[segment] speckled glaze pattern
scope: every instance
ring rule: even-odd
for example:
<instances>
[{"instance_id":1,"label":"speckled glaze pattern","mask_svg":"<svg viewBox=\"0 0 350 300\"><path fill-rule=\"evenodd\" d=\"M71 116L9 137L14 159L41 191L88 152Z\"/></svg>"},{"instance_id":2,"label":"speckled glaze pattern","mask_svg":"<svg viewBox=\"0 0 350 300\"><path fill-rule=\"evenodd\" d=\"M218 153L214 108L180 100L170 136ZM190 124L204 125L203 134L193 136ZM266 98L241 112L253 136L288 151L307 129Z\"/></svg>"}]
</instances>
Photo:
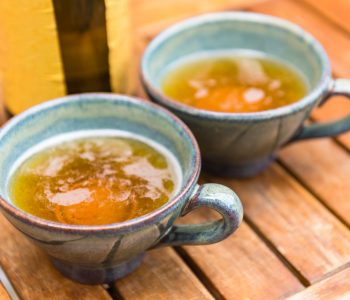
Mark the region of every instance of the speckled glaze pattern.
<instances>
[{"instance_id":1,"label":"speckled glaze pattern","mask_svg":"<svg viewBox=\"0 0 350 300\"><path fill-rule=\"evenodd\" d=\"M320 104L331 94L341 94L350 95L350 81L345 79L332 81L329 60L322 46L309 34L296 25L281 19L256 13L227 12L199 16L174 25L160 34L150 43L143 56L141 68L141 80L150 99L168 108L176 114L190 127L197 139L201 149L204 167L219 174L237 177L248 177L256 174L265 168L273 160L277 150L282 146L293 140L335 135L350 130L350 116L337 122L318 125L303 126L303 122L309 116L312 109ZM201 110L177 102L165 96L160 89L162 78L168 67L187 56L198 52L247 50L262 52L293 65L303 74L310 88L309 94L296 103L276 109L252 113L224 113Z\"/></svg>"},{"instance_id":2,"label":"speckled glaze pattern","mask_svg":"<svg viewBox=\"0 0 350 300\"><path fill-rule=\"evenodd\" d=\"M144 253L149 249L166 245L190 244L194 245L218 242L233 232L242 220L242 207L238 198L231 190L220 185L210 184L199 187L197 183L200 170L200 153L196 142L188 128L175 116L154 104L125 96L108 94L82 94L62 98L39 105L12 119L0 131L0 209L11 223L31 241L46 251L56 267L65 275L80 282L90 284L109 282L122 277L134 270L141 263ZM183 176L180 192L158 209L141 217L124 222L105 225L86 226L63 224L41 219L14 207L8 194L8 185L11 168L21 154L43 140L59 134L91 129L115 129L129 131L149 138L163 145L173 153L179 162ZM174 221L183 214L200 205L208 206L219 211L223 216L222 220L208 224L174 226Z\"/></svg>"}]
</instances>

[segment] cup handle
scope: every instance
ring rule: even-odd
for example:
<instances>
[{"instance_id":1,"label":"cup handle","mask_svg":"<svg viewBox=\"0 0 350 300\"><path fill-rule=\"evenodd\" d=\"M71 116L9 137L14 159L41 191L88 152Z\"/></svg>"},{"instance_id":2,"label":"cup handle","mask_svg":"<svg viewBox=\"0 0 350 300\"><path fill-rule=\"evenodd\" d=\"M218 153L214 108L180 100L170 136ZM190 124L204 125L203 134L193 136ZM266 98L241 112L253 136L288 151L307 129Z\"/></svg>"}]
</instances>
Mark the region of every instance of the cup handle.
<instances>
[{"instance_id":1,"label":"cup handle","mask_svg":"<svg viewBox=\"0 0 350 300\"><path fill-rule=\"evenodd\" d=\"M307 139L327 137L331 137L346 132L350 130L350 115L339 120L325 123L321 124L303 125L296 135L287 143ZM332 82L330 87L328 96L338 95L342 95L346 96L350 99L350 79L337 79Z\"/></svg>"},{"instance_id":2,"label":"cup handle","mask_svg":"<svg viewBox=\"0 0 350 300\"><path fill-rule=\"evenodd\" d=\"M237 195L229 188L219 184L215 184L214 183L197 186L193 195L183 210L181 216L185 215L191 211L199 207L204 206L214 209L222 215L222 219L208 223L188 225L173 225L170 230L159 242L154 248L166 246L193 245L200 245L216 243L226 238L237 229L241 222L243 217L243 210L242 205Z\"/></svg>"}]
</instances>

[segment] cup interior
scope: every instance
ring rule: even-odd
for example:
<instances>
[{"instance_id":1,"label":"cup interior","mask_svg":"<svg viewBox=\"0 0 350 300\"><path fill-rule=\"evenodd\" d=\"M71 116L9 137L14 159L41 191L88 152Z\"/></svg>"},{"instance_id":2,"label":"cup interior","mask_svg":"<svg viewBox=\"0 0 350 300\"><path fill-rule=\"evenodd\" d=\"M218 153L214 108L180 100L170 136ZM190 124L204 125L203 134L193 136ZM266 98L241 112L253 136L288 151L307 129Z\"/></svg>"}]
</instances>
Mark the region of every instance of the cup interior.
<instances>
[{"instance_id":1,"label":"cup interior","mask_svg":"<svg viewBox=\"0 0 350 300\"><path fill-rule=\"evenodd\" d=\"M296 68L304 77L311 91L317 87L325 73L329 72L328 59L323 49L315 39L299 27L282 19L253 13L216 13L193 18L177 24L163 32L153 40L144 55L142 65L143 78L150 84L159 91L161 86L163 76L172 65L187 56L191 56L205 52L235 50L246 50L263 52L271 57L288 63Z\"/></svg>"},{"instance_id":2,"label":"cup interior","mask_svg":"<svg viewBox=\"0 0 350 300\"><path fill-rule=\"evenodd\" d=\"M28 150L43 141L61 134L84 130L109 129L114 129L126 131L143 136L165 147L175 156L181 168L182 178L180 185L180 191L196 172L196 164L199 158L199 153L197 145L191 134L181 121L169 113L147 102L120 95L96 94L84 94L73 96L69 96L34 107L26 112L11 120L0 132L0 197L12 205L8 190L9 182L13 167L20 156Z\"/></svg>"}]
</instances>

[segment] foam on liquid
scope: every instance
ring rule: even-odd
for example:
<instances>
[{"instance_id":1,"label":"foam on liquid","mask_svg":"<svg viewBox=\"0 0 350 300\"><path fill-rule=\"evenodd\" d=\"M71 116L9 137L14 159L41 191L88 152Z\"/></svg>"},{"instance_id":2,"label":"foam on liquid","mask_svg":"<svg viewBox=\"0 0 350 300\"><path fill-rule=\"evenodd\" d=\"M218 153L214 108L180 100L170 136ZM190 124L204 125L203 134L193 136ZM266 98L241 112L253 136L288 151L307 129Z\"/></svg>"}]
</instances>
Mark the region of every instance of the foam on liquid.
<instances>
[{"instance_id":1,"label":"foam on liquid","mask_svg":"<svg viewBox=\"0 0 350 300\"><path fill-rule=\"evenodd\" d=\"M9 195L16 206L30 213L49 220L64 223L87 225L105 224L124 221L144 215L163 205L179 191L182 183L182 174L180 166L174 155L163 146L144 137L129 132L116 130L90 130L64 134L46 140L31 148L19 158L12 168L9 178Z\"/></svg>"},{"instance_id":2,"label":"foam on liquid","mask_svg":"<svg viewBox=\"0 0 350 300\"><path fill-rule=\"evenodd\" d=\"M308 84L303 75L293 66L285 62L257 51L247 50L211 51L198 53L184 57L170 64L163 72L159 81L164 94L173 99L184 104L205 110L221 112L246 113L273 109L293 103L303 98L309 89Z\"/></svg>"}]
</instances>

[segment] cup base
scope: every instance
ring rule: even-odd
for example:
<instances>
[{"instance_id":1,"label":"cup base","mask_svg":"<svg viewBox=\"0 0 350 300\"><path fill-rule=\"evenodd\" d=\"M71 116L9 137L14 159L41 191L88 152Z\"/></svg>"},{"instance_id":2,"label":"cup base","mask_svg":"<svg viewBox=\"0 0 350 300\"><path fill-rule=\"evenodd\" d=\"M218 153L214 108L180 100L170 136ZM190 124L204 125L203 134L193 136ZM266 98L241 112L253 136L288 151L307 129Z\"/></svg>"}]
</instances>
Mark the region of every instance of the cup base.
<instances>
[{"instance_id":1,"label":"cup base","mask_svg":"<svg viewBox=\"0 0 350 300\"><path fill-rule=\"evenodd\" d=\"M75 281L85 284L95 284L110 283L116 280L124 277L132 272L139 267L141 263L144 256L144 252L142 254L135 257L128 261L122 263L118 265L111 267L106 267L94 268L78 265L71 264L51 257L51 260L56 268L65 276Z\"/></svg>"},{"instance_id":2,"label":"cup base","mask_svg":"<svg viewBox=\"0 0 350 300\"><path fill-rule=\"evenodd\" d=\"M253 163L241 165L234 165L222 164L212 163L204 161L203 164L203 169L208 172L217 176L232 178L247 178L255 176L261 172L268 167L270 163L274 160L274 156L270 156L266 158Z\"/></svg>"}]
</instances>

